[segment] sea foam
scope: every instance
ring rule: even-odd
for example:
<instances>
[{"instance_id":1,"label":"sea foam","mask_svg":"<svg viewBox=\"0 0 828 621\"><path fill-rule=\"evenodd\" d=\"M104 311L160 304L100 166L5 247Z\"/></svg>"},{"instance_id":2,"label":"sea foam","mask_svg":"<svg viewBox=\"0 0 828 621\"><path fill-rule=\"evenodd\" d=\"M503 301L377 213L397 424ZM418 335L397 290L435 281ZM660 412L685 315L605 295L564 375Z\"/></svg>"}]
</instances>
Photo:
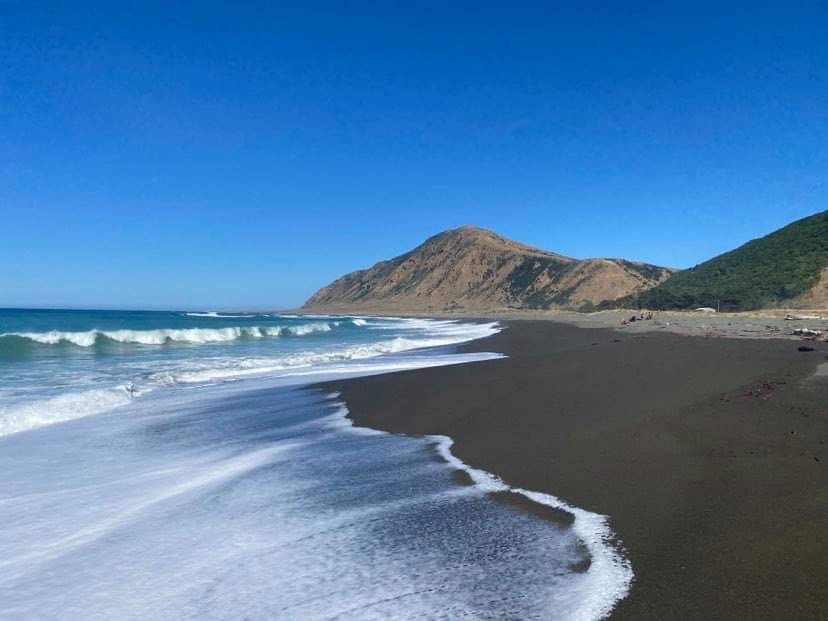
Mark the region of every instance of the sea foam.
<instances>
[{"instance_id":1,"label":"sea foam","mask_svg":"<svg viewBox=\"0 0 828 621\"><path fill-rule=\"evenodd\" d=\"M421 320L402 320L394 324L407 335L355 344L327 343L316 349L282 350L266 356L238 355L232 352L215 355L197 355L130 365L121 382L108 388L77 390L0 405L0 436L109 411L162 387L232 381L254 377L320 374L334 370L342 372L346 366L368 372L409 368L425 364L424 360L395 360L357 367L355 363L383 356L454 344L495 334L501 329L496 322L482 323L430 322ZM309 335L331 333L340 326L351 325L366 331L367 321L341 317L285 326L136 330L94 330L82 332L56 331L7 335L51 345L67 342L88 349L103 339L120 343L157 346L175 342L203 345L228 343L245 338L252 340L283 337L304 337Z\"/></svg>"},{"instance_id":2,"label":"sea foam","mask_svg":"<svg viewBox=\"0 0 828 621\"><path fill-rule=\"evenodd\" d=\"M365 326L338 316L291 321L290 327L325 323L332 327L318 339L244 338L195 347L112 348L52 348L21 358L54 362L69 379L76 364L92 378L86 384L106 384L109 372L118 380L113 385L14 404L0 412L0 468L6 475L0 498L0 617L56 619L281 619L305 621L339 616L352 619L493 618L597 619L606 615L628 588L632 573L604 517L573 507L552 496L516 488L455 458L448 437L412 438L354 426L339 398L302 388L313 382L416 368L498 359L501 354L453 352L439 347L497 333L499 324L364 318ZM509 491L574 515L572 527L551 523L487 497L497 491ZM465 470L475 485L457 486L448 468ZM586 546L591 562L585 572L578 569ZM128 387L124 380L139 371L141 380ZM337 324L354 326L337 339Z\"/></svg>"},{"instance_id":3,"label":"sea foam","mask_svg":"<svg viewBox=\"0 0 828 621\"><path fill-rule=\"evenodd\" d=\"M449 467L466 473L474 486L485 493L509 492L521 495L537 504L564 511L574 517L573 530L589 551L590 562L583 578L577 586L580 602L577 608L568 612L567 619L573 621L592 621L607 617L618 602L628 595L634 576L631 565L622 546L609 526L609 518L574 506L550 494L510 486L497 476L484 470L472 467L455 456L452 451L454 439L443 435L430 435L425 438L432 442L437 452ZM386 432L354 424L344 403L339 401L340 393L333 393L327 396L337 403L336 411L329 416L329 427L361 435L386 435Z\"/></svg>"},{"instance_id":4,"label":"sea foam","mask_svg":"<svg viewBox=\"0 0 828 621\"><path fill-rule=\"evenodd\" d=\"M199 344L225 342L245 338L256 338L290 336L302 336L330 331L340 324L336 322L317 322L293 326L241 326L221 328L197 328L138 330L131 329L74 331L16 332L0 334L0 339L13 337L45 345L71 344L82 347L91 347L97 344L108 341L126 344L151 345L161 345L169 343L180 343Z\"/></svg>"},{"instance_id":5,"label":"sea foam","mask_svg":"<svg viewBox=\"0 0 828 621\"><path fill-rule=\"evenodd\" d=\"M49 398L0 407L0 436L29 430L44 426L84 417L117 408L129 402L130 398L125 385L109 389L97 389L66 393Z\"/></svg>"},{"instance_id":6,"label":"sea foam","mask_svg":"<svg viewBox=\"0 0 828 621\"><path fill-rule=\"evenodd\" d=\"M466 473L476 486L489 493L506 491L519 494L538 504L565 511L574 516L573 530L589 550L591 563L587 571L588 583L580 586L583 592L581 597L582 603L577 612L568 618L574 621L602 619L609 615L617 603L628 595L633 579L633 571L621 545L610 528L607 516L594 513L573 506L550 494L509 486L498 477L486 471L469 466L452 453L453 439L447 436L431 435L430 439L434 441L438 453L451 467Z\"/></svg>"},{"instance_id":7,"label":"sea foam","mask_svg":"<svg viewBox=\"0 0 828 621\"><path fill-rule=\"evenodd\" d=\"M592 621L611 608L619 591L615 576L599 563L605 540L586 541L592 563L582 572L581 520L592 515L576 513L572 527L547 521L508 504L492 502L488 492L509 489L495 477L473 468L474 486L458 486L448 470L465 464L434 459L435 448L451 460L450 440L442 437L413 438L351 426L344 405L334 397L268 380L187 390L173 389L127 405L124 415L99 416L2 439L0 467L9 477L0 494L0 617L70 621L95 619L196 619L318 621L331 618L400 620L507 618ZM445 355L456 362L484 359L481 354ZM422 364L446 363L436 355L421 358Z\"/></svg>"}]
</instances>

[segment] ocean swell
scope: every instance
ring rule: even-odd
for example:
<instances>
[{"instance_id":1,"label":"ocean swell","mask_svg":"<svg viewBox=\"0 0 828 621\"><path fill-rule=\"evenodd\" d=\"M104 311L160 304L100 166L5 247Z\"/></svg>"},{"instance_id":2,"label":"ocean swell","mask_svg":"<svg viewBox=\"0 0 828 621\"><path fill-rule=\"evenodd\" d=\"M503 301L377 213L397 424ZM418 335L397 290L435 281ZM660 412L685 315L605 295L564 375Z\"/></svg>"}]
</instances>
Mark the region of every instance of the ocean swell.
<instances>
[{"instance_id":1,"label":"ocean swell","mask_svg":"<svg viewBox=\"0 0 828 621\"><path fill-rule=\"evenodd\" d=\"M191 368L153 374L150 379L164 385L187 384L221 381L292 370L368 359L387 354L396 354L422 348L437 347L452 344L457 341L445 339L413 339L399 337L372 344L347 347L337 350L318 352L304 352L277 357L235 358L230 359L224 358L208 359L192 364Z\"/></svg>"},{"instance_id":2,"label":"ocean swell","mask_svg":"<svg viewBox=\"0 0 828 621\"><path fill-rule=\"evenodd\" d=\"M203 344L233 341L238 339L253 338L302 336L330 331L339 326L341 322L316 322L291 326L241 326L221 328L193 328L142 330L123 329L115 330L61 331L56 330L41 332L13 332L0 334L0 350L7 343L6 347L14 347L13 341L44 345L72 345L80 347L91 347L108 342L143 345L161 345L173 343Z\"/></svg>"},{"instance_id":3,"label":"ocean swell","mask_svg":"<svg viewBox=\"0 0 828 621\"><path fill-rule=\"evenodd\" d=\"M431 331L422 330L419 337L400 336L371 343L309 348L303 351L283 352L270 356L198 355L179 360L132 366L129 375L121 375L121 383L112 387L72 391L44 398L0 406L0 436L109 411L143 395L165 386L204 384L239 380L252 377L292 375L322 372L335 366L358 364L362 360L419 349L444 346L480 338L497 333L501 329L496 322L484 324L462 324L435 322ZM169 342L212 343L237 339L290 336L298 337L332 330L348 321L338 320L289 326L171 330L129 330L74 332L47 332L0 335L0 344L4 339L19 341L33 336L28 342L49 345L65 343L87 348L107 339L114 342L159 345ZM412 358L411 369L423 363ZM388 369L392 370L401 363L396 361Z\"/></svg>"}]
</instances>

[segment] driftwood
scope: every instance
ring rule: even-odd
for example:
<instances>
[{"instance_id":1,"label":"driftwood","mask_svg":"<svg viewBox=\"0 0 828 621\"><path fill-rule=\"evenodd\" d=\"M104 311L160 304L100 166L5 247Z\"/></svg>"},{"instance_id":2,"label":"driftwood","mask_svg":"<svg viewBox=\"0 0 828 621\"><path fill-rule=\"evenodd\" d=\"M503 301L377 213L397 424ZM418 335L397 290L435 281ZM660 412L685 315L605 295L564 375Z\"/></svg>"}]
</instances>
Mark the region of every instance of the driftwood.
<instances>
[{"instance_id":1,"label":"driftwood","mask_svg":"<svg viewBox=\"0 0 828 621\"><path fill-rule=\"evenodd\" d=\"M807 315L791 314L789 313L785 315L784 319L788 321L798 320L821 320L822 317L815 315Z\"/></svg>"},{"instance_id":2,"label":"driftwood","mask_svg":"<svg viewBox=\"0 0 828 621\"><path fill-rule=\"evenodd\" d=\"M794 335L805 337L815 338L821 335L823 331L819 330L806 328L798 328L793 331Z\"/></svg>"}]
</instances>

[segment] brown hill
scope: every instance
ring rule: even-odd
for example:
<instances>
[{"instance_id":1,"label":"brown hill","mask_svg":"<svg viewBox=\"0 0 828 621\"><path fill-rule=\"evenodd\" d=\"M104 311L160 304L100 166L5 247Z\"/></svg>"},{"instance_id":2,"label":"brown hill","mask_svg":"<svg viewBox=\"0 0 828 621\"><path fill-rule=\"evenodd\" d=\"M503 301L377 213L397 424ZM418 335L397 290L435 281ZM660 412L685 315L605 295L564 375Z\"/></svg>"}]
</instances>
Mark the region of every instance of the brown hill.
<instances>
[{"instance_id":1,"label":"brown hill","mask_svg":"<svg viewBox=\"0 0 828 621\"><path fill-rule=\"evenodd\" d=\"M372 267L347 274L317 292L305 303L304 308L343 312L384 312L397 311L420 312L451 310L488 310L502 308L544 308L588 306L623 297L655 286L671 274L671 269L619 259L594 259L578 260L542 250L507 239L487 230L470 225L437 234L413 250L398 257L378 263Z\"/></svg>"}]
</instances>

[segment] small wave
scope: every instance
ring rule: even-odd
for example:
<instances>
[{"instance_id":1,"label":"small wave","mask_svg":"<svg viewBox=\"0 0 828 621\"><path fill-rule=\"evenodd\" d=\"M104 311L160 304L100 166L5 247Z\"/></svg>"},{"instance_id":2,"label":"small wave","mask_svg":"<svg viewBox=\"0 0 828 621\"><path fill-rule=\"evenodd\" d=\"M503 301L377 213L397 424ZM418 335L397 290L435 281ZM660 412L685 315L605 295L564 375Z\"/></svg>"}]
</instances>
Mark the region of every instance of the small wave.
<instances>
[{"instance_id":1,"label":"small wave","mask_svg":"<svg viewBox=\"0 0 828 621\"><path fill-rule=\"evenodd\" d=\"M242 318L251 316L252 315L234 314L222 314L212 311L207 312L191 312L183 313L183 315L192 317L211 318Z\"/></svg>"},{"instance_id":2,"label":"small wave","mask_svg":"<svg viewBox=\"0 0 828 621\"><path fill-rule=\"evenodd\" d=\"M297 336L302 336L315 333L331 331L336 326L340 325L339 322L329 323L307 324L296 326L286 327L280 328L281 334L285 334Z\"/></svg>"},{"instance_id":3,"label":"small wave","mask_svg":"<svg viewBox=\"0 0 828 621\"><path fill-rule=\"evenodd\" d=\"M353 362L416 349L444 346L489 336L500 331L501 327L495 322L486 324L438 324L418 338L414 334L371 343L333 348L323 351L307 351L268 357L198 356L175 363L174 367L161 371L156 368L135 376L136 387L128 391L125 385L69 393L35 401L0 407L0 436L108 411L128 403L131 397L137 397L163 386L196 384L231 381L254 376L303 374L338 367L343 372L355 365L363 367L359 372L368 372L366 365ZM347 322L343 320L284 326L211 329L196 328L183 330L110 331L15 333L0 334L0 347L5 339L11 339L15 348L22 342L55 345L65 343L90 348L100 340L147 345L159 345L173 341L204 343L232 340L237 338L300 337L318 332L328 332ZM434 365L442 356L428 358L419 356L402 363L398 360L390 363L378 362L370 372L380 372Z\"/></svg>"},{"instance_id":4,"label":"small wave","mask_svg":"<svg viewBox=\"0 0 828 621\"><path fill-rule=\"evenodd\" d=\"M128 344L153 345L161 345L171 343L201 344L225 342L243 338L255 338L289 336L303 336L311 334L331 331L339 322L305 324L294 326L253 326L218 328L198 328L143 330L94 330L73 332L69 331L23 332L6 333L0 334L0 339L21 339L34 343L45 345L71 344L81 347L91 347L105 341Z\"/></svg>"},{"instance_id":5,"label":"small wave","mask_svg":"<svg viewBox=\"0 0 828 621\"><path fill-rule=\"evenodd\" d=\"M363 360L389 354L396 354L418 349L440 347L495 334L500 330L497 323L467 326L467 333L456 333L439 338L409 338L401 337L364 345L357 345L327 352L307 352L275 358L240 358L204 360L202 368L160 373L153 376L153 380L166 385L199 383L239 379L255 375L264 375L309 367Z\"/></svg>"}]
</instances>

